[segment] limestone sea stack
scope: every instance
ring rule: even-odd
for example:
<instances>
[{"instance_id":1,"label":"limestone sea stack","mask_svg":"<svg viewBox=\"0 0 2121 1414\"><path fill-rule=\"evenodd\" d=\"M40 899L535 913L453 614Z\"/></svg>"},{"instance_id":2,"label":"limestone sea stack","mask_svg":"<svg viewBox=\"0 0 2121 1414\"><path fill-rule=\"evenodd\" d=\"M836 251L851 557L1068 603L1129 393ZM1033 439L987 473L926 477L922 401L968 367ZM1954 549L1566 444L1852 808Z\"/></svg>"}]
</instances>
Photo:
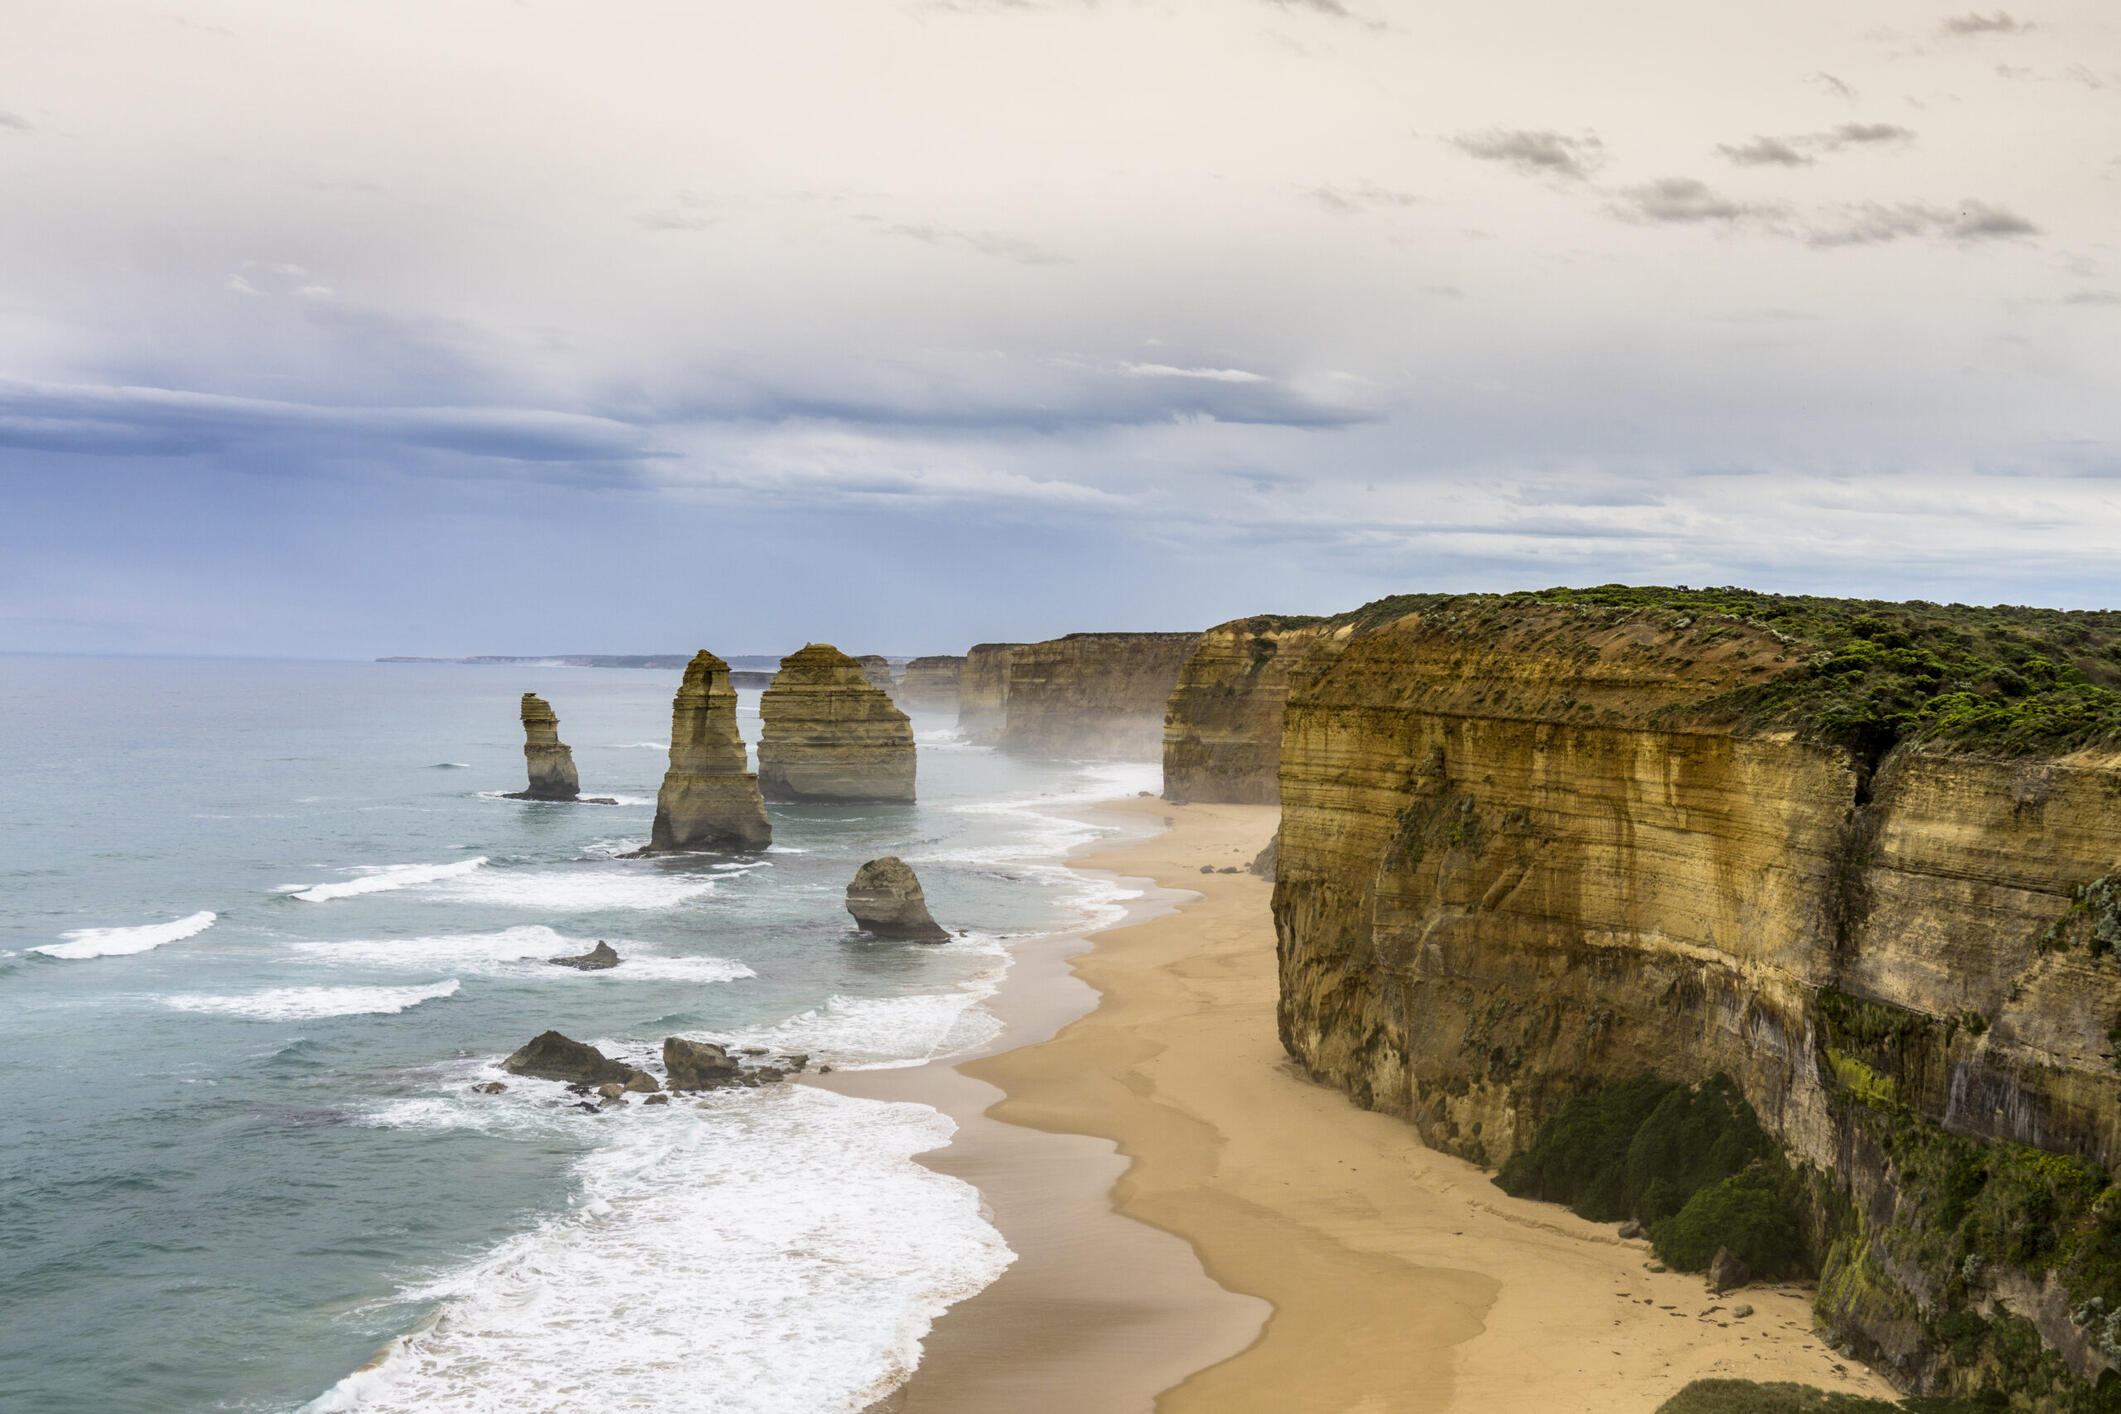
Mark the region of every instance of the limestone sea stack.
<instances>
[{"instance_id":1,"label":"limestone sea stack","mask_svg":"<svg viewBox=\"0 0 2121 1414\"><path fill-rule=\"evenodd\" d=\"M846 889L846 906L859 928L878 937L923 942L944 942L951 936L931 916L926 905L923 890L913 869L896 856L887 856L864 864Z\"/></svg>"},{"instance_id":2,"label":"limestone sea stack","mask_svg":"<svg viewBox=\"0 0 2121 1414\"><path fill-rule=\"evenodd\" d=\"M513 798L554 801L575 801L579 792L578 774L569 748L557 737L558 719L549 703L534 694L526 692L521 697L520 715L525 735L524 751L528 772L528 787Z\"/></svg>"},{"instance_id":3,"label":"limestone sea stack","mask_svg":"<svg viewBox=\"0 0 2121 1414\"><path fill-rule=\"evenodd\" d=\"M788 657L761 699L760 788L767 799L783 802L852 801L912 801L915 797L916 752L909 719L868 679L857 661L828 644L810 644Z\"/></svg>"},{"instance_id":4,"label":"limestone sea stack","mask_svg":"<svg viewBox=\"0 0 2121 1414\"><path fill-rule=\"evenodd\" d=\"M906 665L896 699L902 707L910 712L957 712L960 705L960 684L965 658L961 656L937 655L913 658Z\"/></svg>"},{"instance_id":5,"label":"limestone sea stack","mask_svg":"<svg viewBox=\"0 0 2121 1414\"><path fill-rule=\"evenodd\" d=\"M975 744L992 745L1000 736L1006 717L1010 667L1016 653L1026 645L1012 643L982 643L974 646L967 652L961 672L958 702L958 726L965 739Z\"/></svg>"},{"instance_id":6,"label":"limestone sea stack","mask_svg":"<svg viewBox=\"0 0 2121 1414\"><path fill-rule=\"evenodd\" d=\"M880 654L859 655L854 659L865 679L873 686L889 695L894 695L897 688L888 660Z\"/></svg>"},{"instance_id":7,"label":"limestone sea stack","mask_svg":"<svg viewBox=\"0 0 2121 1414\"><path fill-rule=\"evenodd\" d=\"M1002 726L996 744L1003 752L1032 757L1158 761L1162 757L1167 705L1184 665L1202 636L1198 633L1135 633L1081 633L1017 648L1011 655Z\"/></svg>"},{"instance_id":8,"label":"limestone sea stack","mask_svg":"<svg viewBox=\"0 0 2121 1414\"><path fill-rule=\"evenodd\" d=\"M772 831L764 810L757 777L748 772L746 750L736 725L736 697L725 661L702 649L689 664L674 700L669 767L659 793L649 853L696 851L758 851L770 844Z\"/></svg>"}]
</instances>

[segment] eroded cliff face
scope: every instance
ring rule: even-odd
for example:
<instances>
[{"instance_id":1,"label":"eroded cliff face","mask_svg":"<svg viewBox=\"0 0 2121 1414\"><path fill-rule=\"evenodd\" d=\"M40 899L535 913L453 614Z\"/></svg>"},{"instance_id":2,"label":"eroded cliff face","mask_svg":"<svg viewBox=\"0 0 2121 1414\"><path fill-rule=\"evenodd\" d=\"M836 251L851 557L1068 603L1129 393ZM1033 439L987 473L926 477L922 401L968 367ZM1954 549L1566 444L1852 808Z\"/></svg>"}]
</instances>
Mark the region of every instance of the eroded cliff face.
<instances>
[{"instance_id":1,"label":"eroded cliff face","mask_svg":"<svg viewBox=\"0 0 2121 1414\"><path fill-rule=\"evenodd\" d=\"M761 699L762 734L759 746L759 784L766 799L778 801L912 801L915 795L916 753L909 720L866 675L860 662L828 644L811 644L788 656Z\"/></svg>"},{"instance_id":2,"label":"eroded cliff face","mask_svg":"<svg viewBox=\"0 0 2121 1414\"><path fill-rule=\"evenodd\" d=\"M982 643L968 649L960 679L958 727L967 740L977 744L992 745L1000 735L1006 718L1010 667L1016 653L1026 645L1011 643Z\"/></svg>"},{"instance_id":3,"label":"eroded cliff face","mask_svg":"<svg viewBox=\"0 0 2121 1414\"><path fill-rule=\"evenodd\" d=\"M1351 620L1257 616L1217 626L1203 634L1185 664L1167 706L1163 738L1164 796L1175 802L1277 803L1280 798L1278 777L1284 712L1293 683L1307 681L1335 658L1356 631Z\"/></svg>"},{"instance_id":4,"label":"eroded cliff face","mask_svg":"<svg viewBox=\"0 0 2121 1414\"><path fill-rule=\"evenodd\" d=\"M736 724L736 697L725 661L702 649L688 665L674 699L669 767L658 795L649 853L696 851L756 851L770 844L771 832L756 777L748 771L747 753Z\"/></svg>"},{"instance_id":5,"label":"eroded cliff face","mask_svg":"<svg viewBox=\"0 0 2121 1414\"><path fill-rule=\"evenodd\" d=\"M520 718L525 734L524 752L529 783L519 798L554 801L575 801L579 793L578 774L569 748L558 739L558 717L544 699L526 691L521 697Z\"/></svg>"},{"instance_id":6,"label":"eroded cliff face","mask_svg":"<svg viewBox=\"0 0 2121 1414\"><path fill-rule=\"evenodd\" d=\"M897 700L907 711L954 713L960 709L960 684L966 661L964 656L935 655L912 658L907 664L898 689Z\"/></svg>"},{"instance_id":7,"label":"eroded cliff face","mask_svg":"<svg viewBox=\"0 0 2121 1414\"><path fill-rule=\"evenodd\" d=\"M1280 771L1283 811L1275 895L1283 1041L1294 1057L1368 1106L1406 1115L1432 1144L1492 1164L1512 1153L1569 1096L1645 1072L1680 1081L1726 1071L1794 1156L1837 1183L1857 1212L1868 1286L1829 1317L1902 1383L1919 1389L1938 1367L1935 1290L1888 1249L1899 1179L1857 1101L1887 1094L1915 1120L1978 1139L2009 1139L2112 1166L2121 1161L2121 1081L2113 1057L2121 975L2113 956L2051 947L2050 928L2071 908L2073 891L2121 862L2121 756L2088 754L2027 762L1901 750L1876 763L1784 734L1739 736L1699 706L1723 691L1790 670L1791 652L1767 629L1542 604L1497 612L1429 611L1359 636L1288 702ZM2043 1295L2011 1305L2083 1376L2105 1361Z\"/></svg>"},{"instance_id":8,"label":"eroded cliff face","mask_svg":"<svg viewBox=\"0 0 2121 1414\"><path fill-rule=\"evenodd\" d=\"M1082 633L1017 648L1010 659L1003 723L995 743L1002 751L1031 756L1155 761L1161 758L1166 707L1186 660L1200 639L1198 633Z\"/></svg>"},{"instance_id":9,"label":"eroded cliff face","mask_svg":"<svg viewBox=\"0 0 2121 1414\"><path fill-rule=\"evenodd\" d=\"M865 680L872 686L888 695L894 694L897 687L889 662L883 655L870 654L857 656L853 660L858 666Z\"/></svg>"}]
</instances>

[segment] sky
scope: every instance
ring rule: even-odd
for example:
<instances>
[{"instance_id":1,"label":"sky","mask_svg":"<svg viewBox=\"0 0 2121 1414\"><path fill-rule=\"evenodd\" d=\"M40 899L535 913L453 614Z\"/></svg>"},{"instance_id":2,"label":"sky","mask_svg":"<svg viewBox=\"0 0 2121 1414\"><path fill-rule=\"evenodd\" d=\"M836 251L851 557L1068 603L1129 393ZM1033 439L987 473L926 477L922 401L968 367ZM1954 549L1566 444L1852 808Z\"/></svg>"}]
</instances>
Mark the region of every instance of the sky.
<instances>
[{"instance_id":1,"label":"sky","mask_svg":"<svg viewBox=\"0 0 2121 1414\"><path fill-rule=\"evenodd\" d=\"M2009 10L1890 0L1733 6L1686 0L1094 0L360 0L0 1L0 651L296 655L781 651L817 639L857 652L922 653L1079 630L1192 629L1253 612L1334 612L1386 593L1628 581L2075 607L2121 607L2121 15L2108 0L2052 0Z\"/></svg>"}]
</instances>

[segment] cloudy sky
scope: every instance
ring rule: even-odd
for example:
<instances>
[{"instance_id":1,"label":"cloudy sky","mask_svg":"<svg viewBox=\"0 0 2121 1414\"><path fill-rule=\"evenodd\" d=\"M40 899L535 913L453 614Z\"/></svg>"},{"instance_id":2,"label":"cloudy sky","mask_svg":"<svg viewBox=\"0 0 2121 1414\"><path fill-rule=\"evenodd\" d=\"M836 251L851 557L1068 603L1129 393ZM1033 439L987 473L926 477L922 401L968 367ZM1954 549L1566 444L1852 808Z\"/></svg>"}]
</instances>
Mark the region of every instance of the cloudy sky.
<instances>
[{"instance_id":1,"label":"cloudy sky","mask_svg":"<svg viewBox=\"0 0 2121 1414\"><path fill-rule=\"evenodd\" d=\"M1926 3L1507 0L776 0L359 0L0 0L0 650L301 654L777 650L820 638L856 651L929 652L1079 629L1196 627L1251 611L1333 611L1388 592L1632 580L2075 606L2121 606L2121 18L2109 0L1978 10Z\"/></svg>"}]
</instances>

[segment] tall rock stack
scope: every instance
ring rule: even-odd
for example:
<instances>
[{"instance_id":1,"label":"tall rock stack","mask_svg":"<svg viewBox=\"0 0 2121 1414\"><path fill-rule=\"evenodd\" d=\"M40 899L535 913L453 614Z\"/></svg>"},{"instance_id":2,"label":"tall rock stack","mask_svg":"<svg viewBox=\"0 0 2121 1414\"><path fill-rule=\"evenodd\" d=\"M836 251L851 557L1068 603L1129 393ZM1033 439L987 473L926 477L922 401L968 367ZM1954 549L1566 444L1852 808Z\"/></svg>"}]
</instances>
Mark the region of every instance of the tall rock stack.
<instances>
[{"instance_id":1,"label":"tall rock stack","mask_svg":"<svg viewBox=\"0 0 2121 1414\"><path fill-rule=\"evenodd\" d=\"M1025 756L1159 761L1162 756L1167 705L1184 665L1202 636L1197 633L1082 633L1017 648L1011 656L1003 722L996 744L1002 751Z\"/></svg>"},{"instance_id":2,"label":"tall rock stack","mask_svg":"<svg viewBox=\"0 0 2121 1414\"><path fill-rule=\"evenodd\" d=\"M757 778L747 770L746 749L736 726L736 697L725 661L702 649L690 662L674 700L669 768L659 793L649 853L696 851L753 851L765 848L772 840Z\"/></svg>"},{"instance_id":3,"label":"tall rock stack","mask_svg":"<svg viewBox=\"0 0 2121 1414\"><path fill-rule=\"evenodd\" d=\"M916 753L910 721L864 673L858 662L829 644L811 644L788 656L761 700L760 787L768 799L787 802L834 801L912 801L915 797Z\"/></svg>"},{"instance_id":4,"label":"tall rock stack","mask_svg":"<svg viewBox=\"0 0 2121 1414\"><path fill-rule=\"evenodd\" d=\"M889 696L894 695L897 689L888 660L881 654L860 655L854 659L866 681Z\"/></svg>"},{"instance_id":5,"label":"tall rock stack","mask_svg":"<svg viewBox=\"0 0 2121 1414\"><path fill-rule=\"evenodd\" d=\"M966 655L961 673L958 703L958 727L969 742L991 746L999 737L1006 719L1010 666L1017 651L1026 645L1012 643L984 643L973 646Z\"/></svg>"},{"instance_id":6,"label":"tall rock stack","mask_svg":"<svg viewBox=\"0 0 2121 1414\"><path fill-rule=\"evenodd\" d=\"M960 682L966 659L961 656L936 655L913 658L907 663L897 696L899 704L909 711L956 712L960 705Z\"/></svg>"},{"instance_id":7,"label":"tall rock stack","mask_svg":"<svg viewBox=\"0 0 2121 1414\"><path fill-rule=\"evenodd\" d=\"M534 694L525 692L521 699L520 715L525 734L524 752L528 773L528 786L515 798L552 801L575 801L579 792L578 774L569 748L558 739L558 718L547 702Z\"/></svg>"}]
</instances>

